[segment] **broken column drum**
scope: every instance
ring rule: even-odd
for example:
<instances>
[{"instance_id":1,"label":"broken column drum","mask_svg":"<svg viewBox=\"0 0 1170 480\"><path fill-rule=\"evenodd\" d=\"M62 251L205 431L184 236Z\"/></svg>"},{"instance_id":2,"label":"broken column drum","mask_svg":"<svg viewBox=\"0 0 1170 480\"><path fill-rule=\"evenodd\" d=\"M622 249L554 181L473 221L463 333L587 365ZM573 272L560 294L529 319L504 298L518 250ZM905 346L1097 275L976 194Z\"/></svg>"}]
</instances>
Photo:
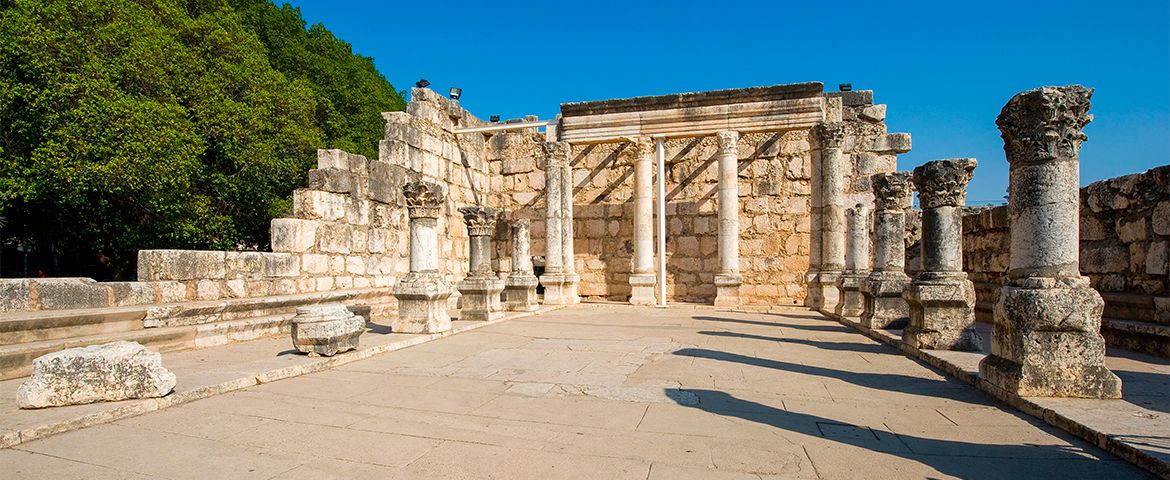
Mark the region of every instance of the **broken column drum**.
<instances>
[{"instance_id":1,"label":"broken column drum","mask_svg":"<svg viewBox=\"0 0 1170 480\"><path fill-rule=\"evenodd\" d=\"M530 222L526 219L521 219L513 223L511 228L512 248L512 269L505 281L504 300L505 309L509 311L533 311L539 308L536 288L539 282L535 275L530 250Z\"/></svg>"},{"instance_id":2,"label":"broken column drum","mask_svg":"<svg viewBox=\"0 0 1170 480\"><path fill-rule=\"evenodd\" d=\"M1008 213L1011 221L1010 266L1005 284L999 291L995 305L991 354L980 363L981 378L1008 393L1023 396L1121 398L1121 380L1105 366L1105 343L1099 332L1104 302L1079 270L1079 147L1087 139L1082 130L1093 118L1088 114L1092 90L1079 86L1046 87L1017 94L1005 106L997 119L1010 169Z\"/></svg>"},{"instance_id":3,"label":"broken column drum","mask_svg":"<svg viewBox=\"0 0 1170 480\"><path fill-rule=\"evenodd\" d=\"M903 341L914 348L927 349L981 351L980 339L974 328L974 312L975 298L974 287L963 270L961 214L967 187L977 163L972 157L931 161L913 170L912 180L919 195L919 203L922 210L921 269L903 294L910 308L909 324L903 331Z\"/></svg>"},{"instance_id":4,"label":"broken column drum","mask_svg":"<svg viewBox=\"0 0 1170 480\"><path fill-rule=\"evenodd\" d=\"M876 173L871 178L876 204L872 237L874 250L872 271L861 288L866 308L859 321L866 328L903 329L909 321L909 307L902 295L911 280L905 273L905 210L911 207L912 197L911 173L907 172Z\"/></svg>"},{"instance_id":5,"label":"broken column drum","mask_svg":"<svg viewBox=\"0 0 1170 480\"><path fill-rule=\"evenodd\" d=\"M572 279L566 275L564 264L564 219L562 214L564 207L562 197L566 183L561 177L566 173L561 164L568 162L570 152L568 142L543 142L545 175L546 231L545 239L546 243L545 269L539 280L544 289L543 304L548 305L570 305L573 302L565 282Z\"/></svg>"},{"instance_id":6,"label":"broken column drum","mask_svg":"<svg viewBox=\"0 0 1170 480\"><path fill-rule=\"evenodd\" d=\"M862 285L869 276L869 217L868 210L863 204L856 204L854 208L847 210L847 237L846 266L838 282L841 297L835 311L836 315L843 318L856 319L864 312L864 298L861 292Z\"/></svg>"},{"instance_id":7,"label":"broken column drum","mask_svg":"<svg viewBox=\"0 0 1170 480\"><path fill-rule=\"evenodd\" d=\"M299 351L311 355L330 356L358 348L360 335L366 331L366 318L355 315L342 304L323 304L296 308L296 315L292 320L291 336L294 347Z\"/></svg>"},{"instance_id":8,"label":"broken column drum","mask_svg":"<svg viewBox=\"0 0 1170 480\"><path fill-rule=\"evenodd\" d=\"M495 320L503 317L503 309L500 297L504 287L504 281L499 279L492 268L491 247L491 236L494 234L498 209L480 206L459 207L464 217L469 237L469 274L455 286L462 296L461 320L482 321Z\"/></svg>"},{"instance_id":9,"label":"broken column drum","mask_svg":"<svg viewBox=\"0 0 1170 480\"><path fill-rule=\"evenodd\" d=\"M845 209L844 180L848 173L842 149L845 136L844 125L840 122L824 122L816 125L813 130L814 136L820 144L819 152L821 161L820 181L821 189L821 262L817 283L820 311L829 314L834 314L841 297L838 282L845 265Z\"/></svg>"},{"instance_id":10,"label":"broken column drum","mask_svg":"<svg viewBox=\"0 0 1170 480\"><path fill-rule=\"evenodd\" d=\"M654 268L653 227L653 186L652 177L654 145L648 138L639 138L631 142L633 158L634 181L633 200L634 251L632 270L629 280L631 291L629 302L634 305L653 306L656 302L654 291L656 276Z\"/></svg>"},{"instance_id":11,"label":"broken column drum","mask_svg":"<svg viewBox=\"0 0 1170 480\"><path fill-rule=\"evenodd\" d=\"M718 251L721 270L714 276L716 295L714 302L715 306L736 306L740 304L740 286L743 281L739 266L739 212L738 189L738 147L739 133L734 131L717 132L718 148L718 223Z\"/></svg>"},{"instance_id":12,"label":"broken column drum","mask_svg":"<svg viewBox=\"0 0 1170 480\"><path fill-rule=\"evenodd\" d=\"M394 295L399 303L399 316L391 322L392 331L404 333L431 333L444 332L451 329L451 321L446 309L447 300L453 291L439 272L437 228L437 220L444 204L445 194L440 185L423 181L415 181L403 185L403 191L410 219L409 229L410 271L394 288Z\"/></svg>"}]
</instances>

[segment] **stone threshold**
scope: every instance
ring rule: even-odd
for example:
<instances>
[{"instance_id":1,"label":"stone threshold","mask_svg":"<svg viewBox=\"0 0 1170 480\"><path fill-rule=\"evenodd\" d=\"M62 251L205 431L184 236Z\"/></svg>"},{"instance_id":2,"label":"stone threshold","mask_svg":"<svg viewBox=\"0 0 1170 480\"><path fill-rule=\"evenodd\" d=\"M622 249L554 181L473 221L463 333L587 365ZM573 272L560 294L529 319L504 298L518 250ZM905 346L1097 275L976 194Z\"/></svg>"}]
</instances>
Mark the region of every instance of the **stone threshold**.
<instances>
[{"instance_id":1,"label":"stone threshold","mask_svg":"<svg viewBox=\"0 0 1170 480\"><path fill-rule=\"evenodd\" d=\"M455 320L451 331L434 334L401 334L378 330L386 327L375 325L363 335L358 349L330 357L311 357L297 353L286 335L194 350L187 350L163 354L163 365L177 375L178 383L173 392L164 397L28 410L19 409L15 402L15 391L28 377L0 381L0 448L8 448L45 437L119 420L258 385L330 369L385 353L398 350L509 320L537 315L561 309L567 306L543 306L534 312L507 312L504 318L488 321L469 321Z\"/></svg>"},{"instance_id":2,"label":"stone threshold","mask_svg":"<svg viewBox=\"0 0 1170 480\"><path fill-rule=\"evenodd\" d=\"M966 352L939 350L920 350L902 342L899 330L871 329L849 319L821 314L855 329L870 338L889 345L991 395L1012 407L1091 443L1162 478L1170 479L1170 415L1144 408L1122 400L1110 400L1066 398L1022 397L1002 390L982 380L978 375L979 363L987 354L979 352Z\"/></svg>"}]
</instances>

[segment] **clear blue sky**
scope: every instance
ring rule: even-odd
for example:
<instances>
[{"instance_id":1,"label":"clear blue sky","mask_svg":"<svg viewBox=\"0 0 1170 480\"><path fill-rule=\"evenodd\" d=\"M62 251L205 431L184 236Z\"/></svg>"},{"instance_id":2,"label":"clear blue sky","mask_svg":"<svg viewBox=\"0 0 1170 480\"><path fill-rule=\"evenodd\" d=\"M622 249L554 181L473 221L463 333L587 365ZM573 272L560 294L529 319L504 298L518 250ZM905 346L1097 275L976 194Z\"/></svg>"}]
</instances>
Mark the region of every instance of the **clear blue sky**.
<instances>
[{"instance_id":1,"label":"clear blue sky","mask_svg":"<svg viewBox=\"0 0 1170 480\"><path fill-rule=\"evenodd\" d=\"M507 119L533 113L547 119L558 112L558 103L820 80L831 90L841 83L875 91L876 102L889 104L887 124L892 132L912 132L914 150L898 159L904 171L932 159L975 156L980 163L968 194L970 204L1002 201L1007 182L1007 165L994 121L1001 107L1014 93L1044 85L1082 84L1096 89L1087 141L1082 149L1082 183L1142 171L1170 161L1170 0L1090 2L1060 1L879 2L681 1L654 3L592 1L488 2L293 0L309 23L321 23L354 46L355 52L373 57L379 70L400 90L408 89L418 78L427 78L438 92L455 85L464 89L462 104L483 119L495 113Z\"/></svg>"}]
</instances>

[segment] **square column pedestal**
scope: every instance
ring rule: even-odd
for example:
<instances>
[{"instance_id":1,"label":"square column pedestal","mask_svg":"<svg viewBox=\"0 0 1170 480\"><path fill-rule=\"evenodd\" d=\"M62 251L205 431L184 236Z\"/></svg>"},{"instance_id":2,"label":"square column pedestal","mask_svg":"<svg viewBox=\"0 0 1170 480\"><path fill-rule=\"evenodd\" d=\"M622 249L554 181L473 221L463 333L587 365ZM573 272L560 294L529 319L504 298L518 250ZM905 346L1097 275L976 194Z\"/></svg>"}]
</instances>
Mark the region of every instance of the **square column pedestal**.
<instances>
[{"instance_id":1,"label":"square column pedestal","mask_svg":"<svg viewBox=\"0 0 1170 480\"><path fill-rule=\"evenodd\" d=\"M910 282L910 278L902 272L886 271L888 272L873 272L862 285L862 293L866 301L865 310L860 319L861 325L871 329L904 329L909 321L909 307L902 294Z\"/></svg>"},{"instance_id":2,"label":"square column pedestal","mask_svg":"<svg viewBox=\"0 0 1170 480\"><path fill-rule=\"evenodd\" d=\"M738 274L716 274L714 278L714 283L716 287L716 296L714 300L714 305L721 307L741 306L740 289L742 282L742 276Z\"/></svg>"},{"instance_id":3,"label":"square column pedestal","mask_svg":"<svg viewBox=\"0 0 1170 480\"><path fill-rule=\"evenodd\" d=\"M819 311L827 315L835 315L835 311L838 304L841 300L841 292L838 285L842 272L838 271L822 271L818 274L819 278L818 286Z\"/></svg>"},{"instance_id":4,"label":"square column pedestal","mask_svg":"<svg viewBox=\"0 0 1170 480\"><path fill-rule=\"evenodd\" d=\"M504 316L500 295L504 288L504 281L493 277L468 277L459 282L456 287L462 296L461 320L480 321L486 321L500 319Z\"/></svg>"},{"instance_id":5,"label":"square column pedestal","mask_svg":"<svg viewBox=\"0 0 1170 480\"><path fill-rule=\"evenodd\" d=\"M566 275L560 274L545 274L539 277L539 282L544 288L543 305L569 305L573 303L566 288Z\"/></svg>"},{"instance_id":6,"label":"square column pedestal","mask_svg":"<svg viewBox=\"0 0 1170 480\"><path fill-rule=\"evenodd\" d=\"M529 312L539 309L539 303L536 290L539 283L538 277L532 275L526 276L510 276L505 280L504 289L504 306L507 311L522 312Z\"/></svg>"},{"instance_id":7,"label":"square column pedestal","mask_svg":"<svg viewBox=\"0 0 1170 480\"><path fill-rule=\"evenodd\" d=\"M650 274L631 274L629 278L629 283L631 287L631 295L629 301L631 305L637 305L652 306L656 304L656 300L654 290L656 283L656 275L652 273Z\"/></svg>"},{"instance_id":8,"label":"square column pedestal","mask_svg":"<svg viewBox=\"0 0 1170 480\"><path fill-rule=\"evenodd\" d=\"M425 273L413 272L406 275L394 288L394 295L398 301L399 311L397 318L391 320L391 331L397 333L436 333L449 331L451 327L451 320L447 312L447 301L452 292L451 287L443 281L438 273Z\"/></svg>"},{"instance_id":9,"label":"square column pedestal","mask_svg":"<svg viewBox=\"0 0 1170 480\"><path fill-rule=\"evenodd\" d=\"M991 354L980 363L980 376L989 383L1009 393L1024 396L1098 398L1121 398L1120 378L1105 367L1104 341L1099 332L1104 303L1099 293L1090 287L1087 277L1068 279L1035 278L1016 280L1017 283L1032 283L1027 286L1006 285L1001 288L994 308L996 321Z\"/></svg>"},{"instance_id":10,"label":"square column pedestal","mask_svg":"<svg viewBox=\"0 0 1170 480\"><path fill-rule=\"evenodd\" d=\"M841 296L840 300L835 309L835 313L838 317L855 320L864 312L865 300L863 295L861 289L867 278L867 274L863 273L845 273L840 276L839 287Z\"/></svg>"},{"instance_id":11,"label":"square column pedestal","mask_svg":"<svg viewBox=\"0 0 1170 480\"><path fill-rule=\"evenodd\" d=\"M903 341L914 348L921 349L981 351L980 339L974 328L974 316L975 296L973 283L967 279L965 272L946 276L926 279L919 278L914 280L902 294L909 306L910 314L909 323L903 331Z\"/></svg>"}]
</instances>

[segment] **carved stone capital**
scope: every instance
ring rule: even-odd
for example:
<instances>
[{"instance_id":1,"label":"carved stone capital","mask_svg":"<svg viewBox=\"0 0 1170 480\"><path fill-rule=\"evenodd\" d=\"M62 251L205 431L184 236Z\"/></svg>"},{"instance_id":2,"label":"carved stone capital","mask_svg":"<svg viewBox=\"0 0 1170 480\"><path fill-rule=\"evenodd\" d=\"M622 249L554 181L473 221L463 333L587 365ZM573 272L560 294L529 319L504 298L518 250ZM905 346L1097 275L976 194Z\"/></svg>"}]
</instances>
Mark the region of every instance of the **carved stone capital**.
<instances>
[{"instance_id":1,"label":"carved stone capital","mask_svg":"<svg viewBox=\"0 0 1170 480\"><path fill-rule=\"evenodd\" d=\"M407 205L410 218L438 218L445 198L445 193L442 186L434 183L423 181L407 182L403 187L403 192Z\"/></svg>"},{"instance_id":2,"label":"carved stone capital","mask_svg":"<svg viewBox=\"0 0 1170 480\"><path fill-rule=\"evenodd\" d=\"M965 202L966 187L973 176L973 172L977 165L977 161L972 158L957 158L931 161L914 169L912 179L915 188L919 193L919 200L920 208L926 209L947 206L963 206Z\"/></svg>"},{"instance_id":3,"label":"carved stone capital","mask_svg":"<svg viewBox=\"0 0 1170 480\"><path fill-rule=\"evenodd\" d=\"M738 154L738 139L740 138L740 134L735 131L721 131L716 134L720 154Z\"/></svg>"},{"instance_id":4,"label":"carved stone capital","mask_svg":"<svg viewBox=\"0 0 1170 480\"><path fill-rule=\"evenodd\" d=\"M633 160L636 161L643 158L649 158L654 152L654 143L649 137L633 137L625 139L629 142L629 146L626 150Z\"/></svg>"},{"instance_id":5,"label":"carved stone capital","mask_svg":"<svg viewBox=\"0 0 1170 480\"><path fill-rule=\"evenodd\" d=\"M469 236L490 236L494 234L496 220L499 210L494 208L479 206L467 206L457 209L463 214L465 223L468 229Z\"/></svg>"},{"instance_id":6,"label":"carved stone capital","mask_svg":"<svg viewBox=\"0 0 1170 480\"><path fill-rule=\"evenodd\" d=\"M888 172L871 175L871 183L875 197L876 206L878 211L892 210L901 211L911 207L913 187L910 172Z\"/></svg>"},{"instance_id":7,"label":"carved stone capital","mask_svg":"<svg viewBox=\"0 0 1170 480\"><path fill-rule=\"evenodd\" d=\"M841 122L823 122L816 124L813 128L813 133L818 139L822 148L839 148L842 146L845 136L844 124Z\"/></svg>"},{"instance_id":8,"label":"carved stone capital","mask_svg":"<svg viewBox=\"0 0 1170 480\"><path fill-rule=\"evenodd\" d=\"M1095 90L1076 85L1059 87L1043 87L1017 94L1004 106L996 122L1004 142L1005 153L1009 162L1035 163L1051 161L1060 158L1077 158L1081 143L1088 139L1082 130L1092 120L1092 116L1087 113L1090 107L1090 98Z\"/></svg>"},{"instance_id":9,"label":"carved stone capital","mask_svg":"<svg viewBox=\"0 0 1170 480\"><path fill-rule=\"evenodd\" d=\"M571 157L571 145L567 142L561 142L543 142L541 145L547 161L546 170L556 166L561 166L568 165Z\"/></svg>"}]
</instances>

